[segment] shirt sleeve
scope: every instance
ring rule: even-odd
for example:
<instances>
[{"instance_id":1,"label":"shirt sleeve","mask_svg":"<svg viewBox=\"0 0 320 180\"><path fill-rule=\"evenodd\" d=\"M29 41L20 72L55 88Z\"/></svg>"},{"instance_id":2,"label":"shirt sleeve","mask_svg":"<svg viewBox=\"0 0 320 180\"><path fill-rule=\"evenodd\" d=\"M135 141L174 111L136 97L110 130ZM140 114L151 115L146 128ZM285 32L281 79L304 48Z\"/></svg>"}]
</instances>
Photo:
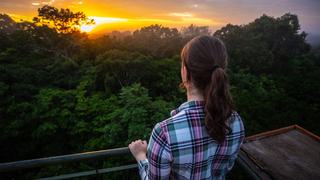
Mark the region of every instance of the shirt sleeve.
<instances>
[{"instance_id":1,"label":"shirt sleeve","mask_svg":"<svg viewBox=\"0 0 320 180\"><path fill-rule=\"evenodd\" d=\"M164 132L159 123L154 127L154 128L151 135L148 146L148 150L147 154L148 160L138 161L139 173L142 180L155 179L169 179L170 174L171 170L171 166L172 158L170 148L168 144L168 142Z\"/></svg>"},{"instance_id":2,"label":"shirt sleeve","mask_svg":"<svg viewBox=\"0 0 320 180\"><path fill-rule=\"evenodd\" d=\"M236 119L232 125L233 133L234 140L232 142L234 143L229 144L230 148L235 150L234 154L232 154L230 159L227 165L227 172L229 172L233 167L236 160L238 156L238 154L240 150L241 145L242 145L245 138L245 131L243 123L241 118L236 112L235 117Z\"/></svg>"}]
</instances>

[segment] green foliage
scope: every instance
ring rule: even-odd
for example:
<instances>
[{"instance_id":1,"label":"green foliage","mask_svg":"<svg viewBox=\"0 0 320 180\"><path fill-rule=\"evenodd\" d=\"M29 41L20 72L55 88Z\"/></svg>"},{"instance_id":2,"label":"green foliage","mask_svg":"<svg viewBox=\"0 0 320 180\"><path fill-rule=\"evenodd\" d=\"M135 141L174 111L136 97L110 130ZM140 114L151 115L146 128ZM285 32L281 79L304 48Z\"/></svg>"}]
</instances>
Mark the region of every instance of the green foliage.
<instances>
[{"instance_id":1,"label":"green foliage","mask_svg":"<svg viewBox=\"0 0 320 180\"><path fill-rule=\"evenodd\" d=\"M246 69L255 74L259 74L266 73L270 74L281 73L287 69L289 59L306 53L310 50L310 46L305 42L306 34L305 32L298 33L300 29L298 19L296 15L286 14L278 18L275 18L264 15L257 19L253 22L246 25L239 26L235 25L228 25L215 32L214 35L222 39L226 44L229 52L231 65L232 69Z\"/></svg>"},{"instance_id":2,"label":"green foliage","mask_svg":"<svg viewBox=\"0 0 320 180\"><path fill-rule=\"evenodd\" d=\"M155 25L147 26L133 32L132 38L132 42L129 42L131 47L134 47L133 51L134 50L152 55L153 56L162 57L166 57L171 56L176 54L174 53L178 53L179 49L178 48L182 46L181 42L181 38L177 29L175 28L171 28L160 26L162 25Z\"/></svg>"},{"instance_id":3,"label":"green foliage","mask_svg":"<svg viewBox=\"0 0 320 180\"><path fill-rule=\"evenodd\" d=\"M121 38L106 36L95 39L88 39L87 35L78 32L64 33L72 31L73 25L84 22L85 15L46 6L39 10L39 19L53 23L57 29L28 23L16 23L8 16L1 15L2 21L1 27L9 27L0 31L0 125L1 137L0 158L2 162L40 157L127 146L130 141L137 139L148 139L155 124L169 117L169 112L185 100L185 94L179 89L180 77L180 59L179 54L182 47L190 38L200 34L211 34L207 27L188 26L181 31L159 25L148 26L136 31L131 35ZM246 25L227 25L214 33L226 43L229 54L229 74L231 82L231 89L237 109L244 121L247 135L293 124L298 124L311 131L320 134L318 122L320 106L320 62L319 49L310 50L310 46L305 42L306 33L299 31L299 23L296 15L286 14L278 18L270 17L265 15ZM22 177L36 178L71 171L75 169L80 170L99 165L106 167L132 162L132 157L120 157L97 163L86 162L79 165L63 165L55 167L50 166ZM8 178L21 178L21 175L9 174ZM70 24L59 24L64 20L71 20ZM125 178L121 175L114 175L114 178Z\"/></svg>"},{"instance_id":4,"label":"green foliage","mask_svg":"<svg viewBox=\"0 0 320 180\"><path fill-rule=\"evenodd\" d=\"M98 74L97 84L104 85L100 88L103 88L105 92L114 92L119 89L123 87L127 86L135 82L142 82L147 80L152 75L153 65L150 57L137 53L124 52L119 50L110 50L97 57L96 62Z\"/></svg>"},{"instance_id":5,"label":"green foliage","mask_svg":"<svg viewBox=\"0 0 320 180\"><path fill-rule=\"evenodd\" d=\"M248 73L240 72L236 74L233 74L231 82L232 86L231 90L235 100L237 109L246 123L247 134L253 134L258 132L264 129L273 129L282 127L297 123L297 115L295 111L292 111L291 103L297 103L293 99L287 96L283 89L276 84L276 82L269 77L263 75L259 76L255 76Z\"/></svg>"}]
</instances>

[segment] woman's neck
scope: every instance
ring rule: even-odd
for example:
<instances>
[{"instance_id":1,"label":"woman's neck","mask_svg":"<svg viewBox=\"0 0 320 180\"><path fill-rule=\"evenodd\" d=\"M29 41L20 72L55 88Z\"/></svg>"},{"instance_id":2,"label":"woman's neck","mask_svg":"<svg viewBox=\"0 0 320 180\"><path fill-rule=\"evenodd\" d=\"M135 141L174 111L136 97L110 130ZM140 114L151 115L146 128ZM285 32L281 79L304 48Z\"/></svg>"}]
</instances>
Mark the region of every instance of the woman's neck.
<instances>
[{"instance_id":1,"label":"woman's neck","mask_svg":"<svg viewBox=\"0 0 320 180\"><path fill-rule=\"evenodd\" d=\"M204 101L204 97L203 97L202 93L200 93L197 89L193 88L189 88L188 90L187 88L187 100L190 101Z\"/></svg>"}]
</instances>

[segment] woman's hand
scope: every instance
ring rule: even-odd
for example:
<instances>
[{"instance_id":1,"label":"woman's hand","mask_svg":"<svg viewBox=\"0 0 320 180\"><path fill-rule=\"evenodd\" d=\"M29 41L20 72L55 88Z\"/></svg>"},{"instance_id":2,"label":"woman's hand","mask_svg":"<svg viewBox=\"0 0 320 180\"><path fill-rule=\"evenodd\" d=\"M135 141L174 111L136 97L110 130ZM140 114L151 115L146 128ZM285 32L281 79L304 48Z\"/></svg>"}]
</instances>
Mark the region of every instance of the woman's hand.
<instances>
[{"instance_id":1,"label":"woman's hand","mask_svg":"<svg viewBox=\"0 0 320 180\"><path fill-rule=\"evenodd\" d=\"M129 144L128 146L131 152L137 161L143 160L147 159L146 155L147 151L147 142L145 141L141 141L140 139L135 141L134 141Z\"/></svg>"}]
</instances>

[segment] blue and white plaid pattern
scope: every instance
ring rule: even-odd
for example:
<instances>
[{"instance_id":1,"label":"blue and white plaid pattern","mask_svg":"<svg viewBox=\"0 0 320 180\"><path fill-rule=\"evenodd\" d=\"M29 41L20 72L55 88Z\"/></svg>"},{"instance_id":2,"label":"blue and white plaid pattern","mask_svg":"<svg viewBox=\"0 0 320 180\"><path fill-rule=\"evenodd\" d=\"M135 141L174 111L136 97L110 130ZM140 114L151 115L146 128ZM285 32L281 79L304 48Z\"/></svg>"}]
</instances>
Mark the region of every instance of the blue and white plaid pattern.
<instances>
[{"instance_id":1,"label":"blue and white plaid pattern","mask_svg":"<svg viewBox=\"0 0 320 180\"><path fill-rule=\"evenodd\" d=\"M231 170L237 157L238 152L245 136L243 123L238 113L234 112L228 120L229 127L233 130L228 135L223 143L217 144L216 141L209 137L206 130L204 121L205 117L203 101L190 101L182 104L178 109L171 112L171 117L159 123L157 123L152 132L149 142L147 155L148 159L138 162L141 179L224 179L227 172Z\"/></svg>"}]
</instances>

